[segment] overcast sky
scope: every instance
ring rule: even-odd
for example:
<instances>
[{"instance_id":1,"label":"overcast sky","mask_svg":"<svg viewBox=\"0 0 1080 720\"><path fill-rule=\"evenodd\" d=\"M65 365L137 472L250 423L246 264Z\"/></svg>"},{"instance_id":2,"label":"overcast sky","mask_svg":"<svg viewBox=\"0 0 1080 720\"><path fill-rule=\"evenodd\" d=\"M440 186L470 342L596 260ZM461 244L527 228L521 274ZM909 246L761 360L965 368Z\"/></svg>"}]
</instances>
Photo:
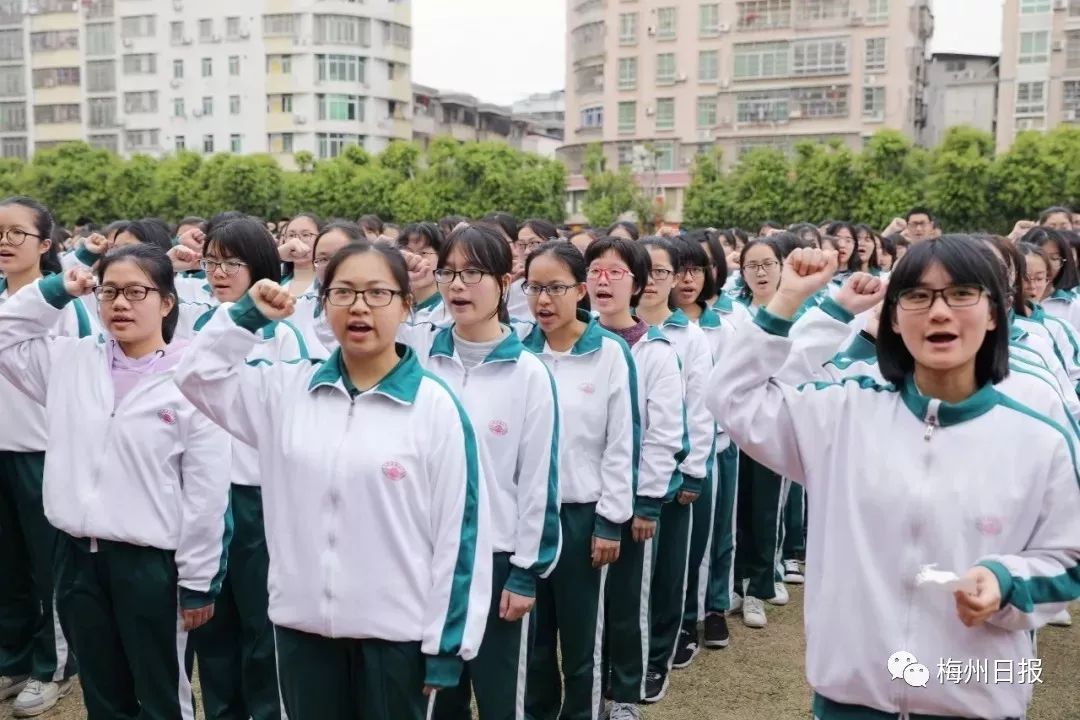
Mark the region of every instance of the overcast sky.
<instances>
[{"instance_id":1,"label":"overcast sky","mask_svg":"<svg viewBox=\"0 0 1080 720\"><path fill-rule=\"evenodd\" d=\"M413 81L439 89L464 91L488 102L508 104L529 94L562 88L564 84L565 0L413 0ZM931 51L994 54L1000 51L1000 0L934 0L935 32Z\"/></svg>"}]
</instances>

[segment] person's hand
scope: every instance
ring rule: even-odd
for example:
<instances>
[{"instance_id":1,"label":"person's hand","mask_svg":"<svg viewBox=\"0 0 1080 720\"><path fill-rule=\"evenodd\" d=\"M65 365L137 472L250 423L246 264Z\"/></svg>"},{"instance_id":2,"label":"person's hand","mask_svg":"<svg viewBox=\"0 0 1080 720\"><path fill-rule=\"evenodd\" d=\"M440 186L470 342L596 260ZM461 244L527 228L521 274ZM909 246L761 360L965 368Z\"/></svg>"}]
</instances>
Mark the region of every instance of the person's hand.
<instances>
[{"instance_id":1,"label":"person's hand","mask_svg":"<svg viewBox=\"0 0 1080 720\"><path fill-rule=\"evenodd\" d=\"M955 590L954 595L958 617L966 627L976 627L982 624L1000 609L1002 598L998 581L993 572L982 566L975 566L966 572L962 577L962 581L974 582L975 590L973 594L963 590Z\"/></svg>"},{"instance_id":2,"label":"person's hand","mask_svg":"<svg viewBox=\"0 0 1080 720\"><path fill-rule=\"evenodd\" d=\"M202 257L201 253L190 248L184 245L176 245L171 248L167 254L173 266L174 273L178 273L195 270L199 268Z\"/></svg>"},{"instance_id":3,"label":"person's hand","mask_svg":"<svg viewBox=\"0 0 1080 720\"><path fill-rule=\"evenodd\" d=\"M823 250L815 248L796 248L784 259L779 289L767 308L769 312L781 318L788 319L792 318L809 298L826 286L836 271L838 262L836 250Z\"/></svg>"},{"instance_id":4,"label":"person's hand","mask_svg":"<svg viewBox=\"0 0 1080 720\"><path fill-rule=\"evenodd\" d=\"M520 619L531 610L535 602L535 598L520 595L504 589L501 596L499 612L500 619L510 622L515 622Z\"/></svg>"},{"instance_id":5,"label":"person's hand","mask_svg":"<svg viewBox=\"0 0 1080 720\"><path fill-rule=\"evenodd\" d=\"M248 293L258 310L268 319L272 321L281 321L292 315L295 308L295 299L286 288L271 280L264 278L251 287Z\"/></svg>"},{"instance_id":6,"label":"person's hand","mask_svg":"<svg viewBox=\"0 0 1080 720\"><path fill-rule=\"evenodd\" d=\"M741 253L738 251L733 251L728 253L726 257L727 266L732 269L738 269L740 266Z\"/></svg>"},{"instance_id":7,"label":"person's hand","mask_svg":"<svg viewBox=\"0 0 1080 720\"><path fill-rule=\"evenodd\" d=\"M430 283L430 274L434 271L433 262L421 255L402 248L401 252L405 260L407 269L409 274L410 286L415 285L422 284L425 279Z\"/></svg>"},{"instance_id":8,"label":"person's hand","mask_svg":"<svg viewBox=\"0 0 1080 720\"><path fill-rule=\"evenodd\" d=\"M76 297L81 297L87 295L96 287L97 283L92 273L84 268L78 267L69 269L65 272L63 285L65 290L69 296Z\"/></svg>"},{"instance_id":9,"label":"person's hand","mask_svg":"<svg viewBox=\"0 0 1080 720\"><path fill-rule=\"evenodd\" d=\"M1029 220L1018 220L1015 224L1012 230L1008 236L1008 239L1014 243L1018 242L1031 228L1036 227L1036 223Z\"/></svg>"},{"instance_id":10,"label":"person's hand","mask_svg":"<svg viewBox=\"0 0 1080 720\"><path fill-rule=\"evenodd\" d=\"M618 560L620 552L620 541L601 538L594 535L592 538L591 549L591 554L592 566L596 568L616 562Z\"/></svg>"},{"instance_id":11,"label":"person's hand","mask_svg":"<svg viewBox=\"0 0 1080 720\"><path fill-rule=\"evenodd\" d=\"M846 280L833 299L852 315L858 315L872 308L883 300L888 284L880 278L861 272L856 272Z\"/></svg>"},{"instance_id":12,"label":"person's hand","mask_svg":"<svg viewBox=\"0 0 1080 720\"><path fill-rule=\"evenodd\" d=\"M310 256L311 251L311 247L298 237L293 237L280 244L278 247L279 258L284 262L296 262L304 259Z\"/></svg>"},{"instance_id":13,"label":"person's hand","mask_svg":"<svg viewBox=\"0 0 1080 720\"><path fill-rule=\"evenodd\" d=\"M865 332L876 340L879 331L881 314L884 303L880 302L875 305L869 314L864 329Z\"/></svg>"},{"instance_id":14,"label":"person's hand","mask_svg":"<svg viewBox=\"0 0 1080 720\"><path fill-rule=\"evenodd\" d=\"M203 251L206 237L202 230L198 228L191 228L178 237L178 245L185 247L198 253L201 255Z\"/></svg>"},{"instance_id":15,"label":"person's hand","mask_svg":"<svg viewBox=\"0 0 1080 720\"><path fill-rule=\"evenodd\" d=\"M655 534L657 525L656 521L635 516L632 521L632 536L635 542L640 543L653 538Z\"/></svg>"},{"instance_id":16,"label":"person's hand","mask_svg":"<svg viewBox=\"0 0 1080 720\"><path fill-rule=\"evenodd\" d=\"M83 239L83 246L91 253L97 255L103 255L111 248L111 244L105 236L99 233L93 233Z\"/></svg>"},{"instance_id":17,"label":"person's hand","mask_svg":"<svg viewBox=\"0 0 1080 720\"><path fill-rule=\"evenodd\" d=\"M525 272L524 265L524 260L520 260L515 262L512 268L512 274L511 283L516 282L524 277Z\"/></svg>"},{"instance_id":18,"label":"person's hand","mask_svg":"<svg viewBox=\"0 0 1080 720\"><path fill-rule=\"evenodd\" d=\"M898 217L894 217L890 223L882 233L882 236L885 236L896 233L903 233L907 228L907 223L905 219Z\"/></svg>"},{"instance_id":19,"label":"person's hand","mask_svg":"<svg viewBox=\"0 0 1080 720\"><path fill-rule=\"evenodd\" d=\"M687 505L691 504L699 497L698 493L682 490L677 494L677 502L681 505Z\"/></svg>"},{"instance_id":20,"label":"person's hand","mask_svg":"<svg viewBox=\"0 0 1080 720\"><path fill-rule=\"evenodd\" d=\"M184 631L192 631L206 624L214 616L214 602L201 608L193 609L185 609L181 610L181 614Z\"/></svg>"}]
</instances>

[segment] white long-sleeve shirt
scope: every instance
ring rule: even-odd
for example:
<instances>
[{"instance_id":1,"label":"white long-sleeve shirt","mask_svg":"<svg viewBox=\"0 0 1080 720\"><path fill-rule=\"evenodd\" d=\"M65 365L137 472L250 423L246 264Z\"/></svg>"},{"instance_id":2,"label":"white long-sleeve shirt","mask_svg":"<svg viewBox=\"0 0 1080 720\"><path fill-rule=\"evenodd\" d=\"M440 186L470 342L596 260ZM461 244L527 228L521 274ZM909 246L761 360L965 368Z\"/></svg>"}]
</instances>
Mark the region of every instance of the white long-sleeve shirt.
<instances>
[{"instance_id":1,"label":"white long-sleeve shirt","mask_svg":"<svg viewBox=\"0 0 1080 720\"><path fill-rule=\"evenodd\" d=\"M43 493L45 514L52 525L73 537L86 539L93 550L100 539L175 551L182 601L186 607L199 607L218 594L225 570L225 556L231 531L231 516L228 510L228 478L221 470L221 459L228 456L228 436L181 395L170 369L142 377L117 406L108 357L108 339L103 334L80 339L50 335L71 299L64 290L62 276L49 276L25 288L0 307L0 374L46 409L48 438Z\"/></svg>"},{"instance_id":2,"label":"white long-sleeve shirt","mask_svg":"<svg viewBox=\"0 0 1080 720\"><path fill-rule=\"evenodd\" d=\"M774 471L805 485L811 496L806 590L807 674L813 690L834 701L892 712L991 718L1024 716L1032 686L1018 683L974 683L958 687L933 683L916 689L889 678L884 662L900 648L931 667L942 658L987 658L1018 663L1034 656L1028 630L1040 626L1080 593L1080 485L1068 430L988 385L961 403L949 404L921 395L910 378L900 388L868 379L804 385L798 389L775 379L793 345L786 335L791 324L763 310L726 348L712 380L709 406L740 448ZM916 586L915 578L923 564L961 573L979 563L997 576L1003 600L1002 608L981 627L967 628L957 619L953 594ZM889 442L836 442L836 438L866 437L866 427Z\"/></svg>"},{"instance_id":3,"label":"white long-sleeve shirt","mask_svg":"<svg viewBox=\"0 0 1080 720\"><path fill-rule=\"evenodd\" d=\"M712 353L706 333L696 324L692 323L681 310L676 310L661 325L663 332L671 341L679 356L683 381L685 414L688 448L686 456L678 466L683 480L680 489L700 494L714 453L715 443L715 422L705 403L707 392L707 381L713 365Z\"/></svg>"},{"instance_id":4,"label":"white long-sleeve shirt","mask_svg":"<svg viewBox=\"0 0 1080 720\"><path fill-rule=\"evenodd\" d=\"M338 350L323 363L246 364L266 321L247 296L235 305L226 304L197 336L176 375L181 392L235 437L258 448L269 555L269 617L276 624L327 637L376 638L393 641L419 641L427 660L427 683L441 687L456 683L462 661L474 658L479 647L489 611L492 580L488 501L473 425L446 384L422 369L414 353L406 350L396 367L373 388L360 393L350 383Z\"/></svg>"}]
</instances>

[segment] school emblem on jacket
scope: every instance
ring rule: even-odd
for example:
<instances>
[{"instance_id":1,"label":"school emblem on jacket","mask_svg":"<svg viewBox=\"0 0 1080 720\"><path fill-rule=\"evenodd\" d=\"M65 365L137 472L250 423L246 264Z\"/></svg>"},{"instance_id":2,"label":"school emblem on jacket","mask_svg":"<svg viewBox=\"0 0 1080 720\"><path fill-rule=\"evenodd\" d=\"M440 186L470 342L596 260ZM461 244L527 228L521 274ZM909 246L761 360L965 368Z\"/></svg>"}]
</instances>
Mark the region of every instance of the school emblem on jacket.
<instances>
[{"instance_id":1,"label":"school emblem on jacket","mask_svg":"<svg viewBox=\"0 0 1080 720\"><path fill-rule=\"evenodd\" d=\"M489 424L488 428L492 434L502 437L507 435L509 431L508 425L505 421L499 420L492 420Z\"/></svg>"},{"instance_id":2,"label":"school emblem on jacket","mask_svg":"<svg viewBox=\"0 0 1080 720\"><path fill-rule=\"evenodd\" d=\"M1000 534L1003 528L1001 518L992 516L985 516L977 519L975 524L980 533L987 536L996 536Z\"/></svg>"},{"instance_id":3,"label":"school emblem on jacket","mask_svg":"<svg viewBox=\"0 0 1080 720\"><path fill-rule=\"evenodd\" d=\"M177 419L175 412L170 409L163 409L158 411L158 416L166 425L176 425Z\"/></svg>"},{"instance_id":4,"label":"school emblem on jacket","mask_svg":"<svg viewBox=\"0 0 1080 720\"><path fill-rule=\"evenodd\" d=\"M596 389L594 384L587 382L580 384L580 390L584 393L588 395L594 394Z\"/></svg>"},{"instance_id":5,"label":"school emblem on jacket","mask_svg":"<svg viewBox=\"0 0 1080 720\"><path fill-rule=\"evenodd\" d=\"M395 461L387 461L382 466L382 472L386 478L395 481L403 480L407 474L406 470L403 465Z\"/></svg>"}]
</instances>

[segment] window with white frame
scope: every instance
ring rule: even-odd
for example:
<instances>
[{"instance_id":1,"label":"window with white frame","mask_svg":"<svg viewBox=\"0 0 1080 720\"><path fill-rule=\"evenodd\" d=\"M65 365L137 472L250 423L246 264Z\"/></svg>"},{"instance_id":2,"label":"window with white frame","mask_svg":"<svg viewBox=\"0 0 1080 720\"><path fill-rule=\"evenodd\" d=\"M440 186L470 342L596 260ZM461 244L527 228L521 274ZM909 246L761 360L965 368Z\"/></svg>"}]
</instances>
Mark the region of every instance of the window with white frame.
<instances>
[{"instance_id":1,"label":"window with white frame","mask_svg":"<svg viewBox=\"0 0 1080 720\"><path fill-rule=\"evenodd\" d=\"M314 15L315 42L322 43L348 45L354 46L359 45L366 47L370 46L370 22L368 18L340 15Z\"/></svg>"},{"instance_id":2,"label":"window with white frame","mask_svg":"<svg viewBox=\"0 0 1080 720\"><path fill-rule=\"evenodd\" d=\"M226 36L230 39L236 39L240 37L241 31L241 17L228 17L226 20Z\"/></svg>"},{"instance_id":3,"label":"window with white frame","mask_svg":"<svg viewBox=\"0 0 1080 720\"><path fill-rule=\"evenodd\" d=\"M159 130L155 129L145 129L143 130L133 130L125 132L125 144L128 149L157 149L159 138Z\"/></svg>"},{"instance_id":4,"label":"window with white frame","mask_svg":"<svg viewBox=\"0 0 1080 720\"><path fill-rule=\"evenodd\" d=\"M317 154L320 159L330 159L339 156L348 145L358 145L360 142L360 138L357 134L337 133L317 133Z\"/></svg>"},{"instance_id":5,"label":"window with white frame","mask_svg":"<svg viewBox=\"0 0 1080 720\"><path fill-rule=\"evenodd\" d=\"M268 135L268 144L269 152L274 154L293 153L293 133L273 133Z\"/></svg>"},{"instance_id":6,"label":"window with white frame","mask_svg":"<svg viewBox=\"0 0 1080 720\"><path fill-rule=\"evenodd\" d=\"M0 156L20 158L25 160L28 155L28 145L26 137L19 137L17 138L3 138L0 142Z\"/></svg>"},{"instance_id":7,"label":"window with white frame","mask_svg":"<svg viewBox=\"0 0 1080 720\"><path fill-rule=\"evenodd\" d=\"M720 16L719 3L704 3L699 6L699 37L714 37L719 34Z\"/></svg>"},{"instance_id":8,"label":"window with white frame","mask_svg":"<svg viewBox=\"0 0 1080 720\"><path fill-rule=\"evenodd\" d=\"M634 101L618 102L618 133L632 133L636 132L636 121L637 105Z\"/></svg>"},{"instance_id":9,"label":"window with white frame","mask_svg":"<svg viewBox=\"0 0 1080 720\"><path fill-rule=\"evenodd\" d=\"M758 43L736 44L734 54L734 78L739 79L758 79L782 77L789 75L789 64L790 50L788 44L784 42L771 42L769 43Z\"/></svg>"},{"instance_id":10,"label":"window with white frame","mask_svg":"<svg viewBox=\"0 0 1080 720\"><path fill-rule=\"evenodd\" d=\"M213 18L204 18L198 20L199 38L200 42L211 42L213 39Z\"/></svg>"},{"instance_id":11,"label":"window with white frame","mask_svg":"<svg viewBox=\"0 0 1080 720\"><path fill-rule=\"evenodd\" d=\"M293 94L271 94L267 96L267 113L289 113L293 112Z\"/></svg>"},{"instance_id":12,"label":"window with white frame","mask_svg":"<svg viewBox=\"0 0 1080 720\"><path fill-rule=\"evenodd\" d=\"M213 67L212 58L201 58L201 71L202 77L212 77L213 73Z\"/></svg>"},{"instance_id":13,"label":"window with white frame","mask_svg":"<svg viewBox=\"0 0 1080 720\"><path fill-rule=\"evenodd\" d=\"M213 116L214 105L212 96L203 96L201 102L201 111L204 116Z\"/></svg>"},{"instance_id":14,"label":"window with white frame","mask_svg":"<svg viewBox=\"0 0 1080 720\"><path fill-rule=\"evenodd\" d=\"M1065 50L1066 54L1066 68L1071 70L1080 69L1080 30L1071 30L1066 32Z\"/></svg>"},{"instance_id":15,"label":"window with white frame","mask_svg":"<svg viewBox=\"0 0 1080 720\"><path fill-rule=\"evenodd\" d=\"M232 95L229 97L230 115L239 115L241 112L241 99L239 95Z\"/></svg>"},{"instance_id":16,"label":"window with white frame","mask_svg":"<svg viewBox=\"0 0 1080 720\"><path fill-rule=\"evenodd\" d=\"M296 37L298 33L299 22L298 15L289 13L290 14L269 14L263 16L263 33L264 37Z\"/></svg>"},{"instance_id":17,"label":"window with white frame","mask_svg":"<svg viewBox=\"0 0 1080 720\"><path fill-rule=\"evenodd\" d=\"M1045 115L1045 81L1034 81L1032 82L1018 82L1017 86L1015 116L1027 115Z\"/></svg>"},{"instance_id":18,"label":"window with white frame","mask_svg":"<svg viewBox=\"0 0 1080 720\"><path fill-rule=\"evenodd\" d=\"M86 45L86 52L88 56L112 55L115 51L115 42L114 23L89 24L85 27Z\"/></svg>"},{"instance_id":19,"label":"window with white frame","mask_svg":"<svg viewBox=\"0 0 1080 720\"><path fill-rule=\"evenodd\" d=\"M112 127L116 126L117 109L117 100L114 96L104 98L90 98L87 102L87 106L89 118L88 123L91 128L99 128Z\"/></svg>"},{"instance_id":20,"label":"window with white frame","mask_svg":"<svg viewBox=\"0 0 1080 720\"><path fill-rule=\"evenodd\" d=\"M1033 14L1050 12L1052 5L1051 0L1020 0L1020 10L1021 14Z\"/></svg>"},{"instance_id":21,"label":"window with white frame","mask_svg":"<svg viewBox=\"0 0 1080 720\"><path fill-rule=\"evenodd\" d=\"M850 13L850 0L801 0L797 3L796 16L796 21L808 24L832 24L839 20L846 20Z\"/></svg>"},{"instance_id":22,"label":"window with white frame","mask_svg":"<svg viewBox=\"0 0 1080 720\"><path fill-rule=\"evenodd\" d=\"M618 58L618 88L621 90L633 90L637 88L638 66L638 62L636 57Z\"/></svg>"},{"instance_id":23,"label":"window with white frame","mask_svg":"<svg viewBox=\"0 0 1080 720\"><path fill-rule=\"evenodd\" d=\"M0 68L0 96L8 97L15 96L20 96L25 94L25 72L23 66L6 66ZM88 73L89 71L89 66L93 63L88 63Z\"/></svg>"},{"instance_id":24,"label":"window with white frame","mask_svg":"<svg viewBox=\"0 0 1080 720\"><path fill-rule=\"evenodd\" d=\"M711 128L717 125L718 103L716 96L702 96L697 98L697 126L700 128Z\"/></svg>"},{"instance_id":25,"label":"window with white frame","mask_svg":"<svg viewBox=\"0 0 1080 720\"><path fill-rule=\"evenodd\" d=\"M1033 64L1044 63L1049 60L1049 31L1039 31L1021 32L1018 62L1022 64Z\"/></svg>"},{"instance_id":26,"label":"window with white frame","mask_svg":"<svg viewBox=\"0 0 1080 720\"><path fill-rule=\"evenodd\" d=\"M365 77L364 70L364 57L340 54L316 55L317 80L321 81L342 82L364 82Z\"/></svg>"},{"instance_id":27,"label":"window with white frame","mask_svg":"<svg viewBox=\"0 0 1080 720\"><path fill-rule=\"evenodd\" d=\"M791 17L792 11L791 0L745 0L736 3L736 28L745 30L756 29L782 28L791 26Z\"/></svg>"},{"instance_id":28,"label":"window with white frame","mask_svg":"<svg viewBox=\"0 0 1080 720\"><path fill-rule=\"evenodd\" d=\"M177 118L184 117L186 114L185 102L183 98L173 98L173 110L172 115Z\"/></svg>"},{"instance_id":29,"label":"window with white frame","mask_svg":"<svg viewBox=\"0 0 1080 720\"><path fill-rule=\"evenodd\" d=\"M674 129L675 123L675 102L674 98L660 98L656 100L655 125L657 131Z\"/></svg>"},{"instance_id":30,"label":"window with white frame","mask_svg":"<svg viewBox=\"0 0 1080 720\"><path fill-rule=\"evenodd\" d=\"M214 151L214 136L211 134L205 134L203 137L203 152L207 154L212 154Z\"/></svg>"},{"instance_id":31,"label":"window with white frame","mask_svg":"<svg viewBox=\"0 0 1080 720\"><path fill-rule=\"evenodd\" d=\"M862 110L862 114L864 118L874 120L880 120L884 119L885 111L885 87L863 87Z\"/></svg>"},{"instance_id":32,"label":"window with white frame","mask_svg":"<svg viewBox=\"0 0 1080 720\"><path fill-rule=\"evenodd\" d=\"M603 125L603 106L586 107L581 110L581 127L584 129L600 129Z\"/></svg>"},{"instance_id":33,"label":"window with white frame","mask_svg":"<svg viewBox=\"0 0 1080 720\"><path fill-rule=\"evenodd\" d=\"M184 39L184 25L183 21L172 21L170 24L170 43L173 45L179 45L183 43Z\"/></svg>"},{"instance_id":34,"label":"window with white frame","mask_svg":"<svg viewBox=\"0 0 1080 720\"><path fill-rule=\"evenodd\" d=\"M632 143L626 142L617 143L618 168L632 168L634 163L634 147Z\"/></svg>"},{"instance_id":35,"label":"window with white frame","mask_svg":"<svg viewBox=\"0 0 1080 720\"><path fill-rule=\"evenodd\" d=\"M71 67L67 68L41 68L32 70L32 84L34 88L47 88L63 86L79 86L81 72L79 67Z\"/></svg>"},{"instance_id":36,"label":"window with white frame","mask_svg":"<svg viewBox=\"0 0 1080 720\"><path fill-rule=\"evenodd\" d=\"M866 19L867 23L872 23L887 22L889 15L889 0L868 0L868 7Z\"/></svg>"},{"instance_id":37,"label":"window with white frame","mask_svg":"<svg viewBox=\"0 0 1080 720\"><path fill-rule=\"evenodd\" d=\"M675 157L676 147L674 141L659 141L654 144L653 150L655 158L655 169L658 171L671 171L675 170Z\"/></svg>"},{"instance_id":38,"label":"window with white frame","mask_svg":"<svg viewBox=\"0 0 1080 720\"><path fill-rule=\"evenodd\" d=\"M13 60L22 59L24 55L24 36L21 28L12 30L0 30L0 60Z\"/></svg>"},{"instance_id":39,"label":"window with white frame","mask_svg":"<svg viewBox=\"0 0 1080 720\"><path fill-rule=\"evenodd\" d=\"M27 116L25 103L20 102L18 103L0 103L0 130L5 132L26 130L27 126Z\"/></svg>"},{"instance_id":40,"label":"window with white frame","mask_svg":"<svg viewBox=\"0 0 1080 720\"><path fill-rule=\"evenodd\" d=\"M790 117L811 118L845 118L849 116L849 86L822 86L820 87L796 88L791 89L791 110Z\"/></svg>"},{"instance_id":41,"label":"window with white frame","mask_svg":"<svg viewBox=\"0 0 1080 720\"><path fill-rule=\"evenodd\" d=\"M88 143L95 148L107 150L114 153L119 153L119 137L115 134L106 134L102 135L88 135Z\"/></svg>"},{"instance_id":42,"label":"window with white frame","mask_svg":"<svg viewBox=\"0 0 1080 720\"><path fill-rule=\"evenodd\" d=\"M886 38L869 38L865 40L864 71L870 73L884 72L886 69Z\"/></svg>"},{"instance_id":43,"label":"window with white frame","mask_svg":"<svg viewBox=\"0 0 1080 720\"><path fill-rule=\"evenodd\" d=\"M157 56L154 54L129 54L123 56L123 71L125 75L151 75L157 73Z\"/></svg>"},{"instance_id":44,"label":"window with white frame","mask_svg":"<svg viewBox=\"0 0 1080 720\"><path fill-rule=\"evenodd\" d=\"M836 74L846 74L848 70L848 38L819 38L792 43L792 74L798 76L806 76Z\"/></svg>"},{"instance_id":45,"label":"window with white frame","mask_svg":"<svg viewBox=\"0 0 1080 720\"><path fill-rule=\"evenodd\" d=\"M242 152L242 138L240 134L230 134L230 153L238 154Z\"/></svg>"},{"instance_id":46,"label":"window with white frame","mask_svg":"<svg viewBox=\"0 0 1080 720\"><path fill-rule=\"evenodd\" d=\"M657 39L666 40L676 39L677 31L677 7L665 7L657 9L657 22L656 35Z\"/></svg>"},{"instance_id":47,"label":"window with white frame","mask_svg":"<svg viewBox=\"0 0 1080 720\"><path fill-rule=\"evenodd\" d=\"M121 32L124 37L153 37L156 33L156 16L152 15L127 16L121 19Z\"/></svg>"},{"instance_id":48,"label":"window with white frame","mask_svg":"<svg viewBox=\"0 0 1080 720\"><path fill-rule=\"evenodd\" d=\"M592 64L578 67L574 70L575 78L575 90L580 93L587 92L598 92L604 89L604 64Z\"/></svg>"},{"instance_id":49,"label":"window with white frame","mask_svg":"<svg viewBox=\"0 0 1080 720\"><path fill-rule=\"evenodd\" d=\"M156 113L158 110L158 95L157 91L138 91L136 92L126 92L123 94L124 104L124 111L129 114L140 113Z\"/></svg>"},{"instance_id":50,"label":"window with white frame","mask_svg":"<svg viewBox=\"0 0 1080 720\"><path fill-rule=\"evenodd\" d=\"M72 123L81 122L81 105L77 103L72 104L58 104L38 105L34 106L34 121L38 124L49 124Z\"/></svg>"},{"instance_id":51,"label":"window with white frame","mask_svg":"<svg viewBox=\"0 0 1080 720\"><path fill-rule=\"evenodd\" d=\"M699 51L698 64L698 78L699 82L708 83L717 82L719 78L719 62L718 51L714 50Z\"/></svg>"},{"instance_id":52,"label":"window with white frame","mask_svg":"<svg viewBox=\"0 0 1080 720\"><path fill-rule=\"evenodd\" d=\"M340 121L363 121L363 116L361 99L354 95L332 94L321 94L316 96L319 120Z\"/></svg>"},{"instance_id":53,"label":"window with white frame","mask_svg":"<svg viewBox=\"0 0 1080 720\"><path fill-rule=\"evenodd\" d=\"M33 52L69 49L79 49L79 30L55 30L51 31L33 32L30 36L30 44Z\"/></svg>"},{"instance_id":54,"label":"window with white frame","mask_svg":"<svg viewBox=\"0 0 1080 720\"><path fill-rule=\"evenodd\" d=\"M789 91L785 89L764 91L738 93L736 97L736 115L738 123L751 124L786 123L789 117Z\"/></svg>"},{"instance_id":55,"label":"window with white frame","mask_svg":"<svg viewBox=\"0 0 1080 720\"><path fill-rule=\"evenodd\" d=\"M670 84L675 82L676 78L676 57L674 53L662 53L657 55L656 72L656 82L659 84Z\"/></svg>"},{"instance_id":56,"label":"window with white frame","mask_svg":"<svg viewBox=\"0 0 1080 720\"><path fill-rule=\"evenodd\" d=\"M1063 82L1063 110L1065 114L1064 120L1068 122L1074 122L1080 120L1080 80L1073 80Z\"/></svg>"},{"instance_id":57,"label":"window with white frame","mask_svg":"<svg viewBox=\"0 0 1080 720\"><path fill-rule=\"evenodd\" d=\"M181 135L177 135L174 139L174 150L177 152L184 151L186 148L186 140L185 136Z\"/></svg>"},{"instance_id":58,"label":"window with white frame","mask_svg":"<svg viewBox=\"0 0 1080 720\"><path fill-rule=\"evenodd\" d=\"M183 79L184 75L184 63L183 59L173 59L173 79Z\"/></svg>"},{"instance_id":59,"label":"window with white frame","mask_svg":"<svg viewBox=\"0 0 1080 720\"><path fill-rule=\"evenodd\" d=\"M637 41L638 13L621 13L619 16L619 40L620 44L633 44Z\"/></svg>"}]
</instances>

